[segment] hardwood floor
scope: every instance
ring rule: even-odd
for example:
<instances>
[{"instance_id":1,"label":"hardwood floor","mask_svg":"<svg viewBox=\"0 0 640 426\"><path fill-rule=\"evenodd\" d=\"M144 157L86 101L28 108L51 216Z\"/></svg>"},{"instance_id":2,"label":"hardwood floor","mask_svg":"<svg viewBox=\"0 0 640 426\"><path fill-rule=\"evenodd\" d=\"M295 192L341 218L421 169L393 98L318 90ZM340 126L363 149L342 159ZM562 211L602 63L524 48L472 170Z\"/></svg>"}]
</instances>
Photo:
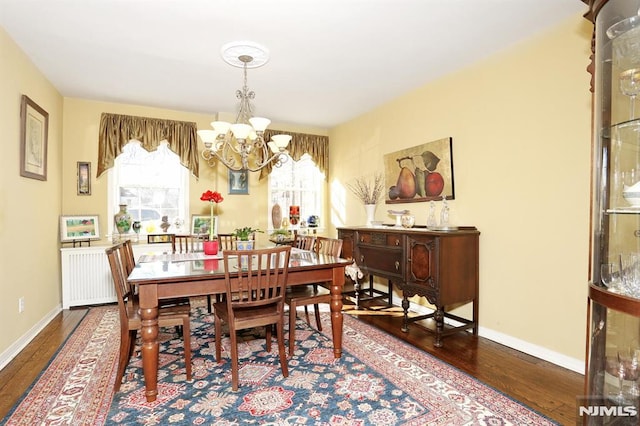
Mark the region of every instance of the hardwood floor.
<instances>
[{"instance_id":1,"label":"hardwood floor","mask_svg":"<svg viewBox=\"0 0 640 426\"><path fill-rule=\"evenodd\" d=\"M64 310L53 319L12 361L0 371L0 419L3 419L8 412L48 364L51 358L65 341L85 315L87 311L86 309L75 309L71 310Z\"/></svg>"},{"instance_id":2,"label":"hardwood floor","mask_svg":"<svg viewBox=\"0 0 640 426\"><path fill-rule=\"evenodd\" d=\"M408 333L401 332L402 316L360 315L360 319L404 340L432 355L450 364L540 413L564 425L576 424L576 397L584 394L584 379L582 375L494 342L485 338L474 336L470 333L462 332L445 337L443 347L437 348L433 346L434 338L432 334L427 332L418 324L410 324Z\"/></svg>"},{"instance_id":3,"label":"hardwood floor","mask_svg":"<svg viewBox=\"0 0 640 426\"><path fill-rule=\"evenodd\" d=\"M576 396L583 395L583 376L576 373L503 346L483 338L477 338L468 333L459 333L445 338L443 348L433 348L433 337L416 324L412 324L408 333L401 332L401 316L361 315L359 318L405 340L415 346L439 358L563 425L576 424ZM48 364L51 357L74 329L86 313L85 309L64 310L15 358L0 372L0 420L4 417L20 397Z\"/></svg>"}]
</instances>

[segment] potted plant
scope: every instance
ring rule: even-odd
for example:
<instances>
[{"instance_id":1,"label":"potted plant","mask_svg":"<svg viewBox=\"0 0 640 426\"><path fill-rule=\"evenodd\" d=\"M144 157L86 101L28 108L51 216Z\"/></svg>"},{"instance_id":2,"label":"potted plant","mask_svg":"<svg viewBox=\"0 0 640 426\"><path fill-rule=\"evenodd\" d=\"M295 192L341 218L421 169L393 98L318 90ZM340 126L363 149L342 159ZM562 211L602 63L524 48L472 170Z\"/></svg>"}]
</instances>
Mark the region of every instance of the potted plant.
<instances>
[{"instance_id":1,"label":"potted plant","mask_svg":"<svg viewBox=\"0 0 640 426\"><path fill-rule=\"evenodd\" d=\"M252 250L254 241L250 240L250 236L254 233L259 232L264 232L260 230L250 227L244 227L242 228L236 228L233 234L237 237L236 246L238 250Z\"/></svg>"},{"instance_id":2,"label":"potted plant","mask_svg":"<svg viewBox=\"0 0 640 426\"><path fill-rule=\"evenodd\" d=\"M285 229L281 228L277 229L275 229L272 233L270 237L276 240L276 241L281 242L289 238L289 231Z\"/></svg>"}]
</instances>

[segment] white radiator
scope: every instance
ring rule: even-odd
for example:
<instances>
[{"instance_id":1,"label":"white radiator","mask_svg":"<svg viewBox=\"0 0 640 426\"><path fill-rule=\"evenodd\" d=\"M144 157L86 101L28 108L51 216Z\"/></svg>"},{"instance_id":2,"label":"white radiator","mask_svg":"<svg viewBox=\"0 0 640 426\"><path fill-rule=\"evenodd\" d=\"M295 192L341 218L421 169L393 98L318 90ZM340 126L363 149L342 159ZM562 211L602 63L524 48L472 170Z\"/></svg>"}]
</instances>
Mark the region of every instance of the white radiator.
<instances>
[{"instance_id":1,"label":"white radiator","mask_svg":"<svg viewBox=\"0 0 640 426\"><path fill-rule=\"evenodd\" d=\"M94 246L90 247L61 248L62 294L62 309L68 309L73 306L80 306L116 302L116 294L105 250L108 246ZM133 250L136 258L146 252L161 253L171 248L165 244L133 244Z\"/></svg>"}]
</instances>

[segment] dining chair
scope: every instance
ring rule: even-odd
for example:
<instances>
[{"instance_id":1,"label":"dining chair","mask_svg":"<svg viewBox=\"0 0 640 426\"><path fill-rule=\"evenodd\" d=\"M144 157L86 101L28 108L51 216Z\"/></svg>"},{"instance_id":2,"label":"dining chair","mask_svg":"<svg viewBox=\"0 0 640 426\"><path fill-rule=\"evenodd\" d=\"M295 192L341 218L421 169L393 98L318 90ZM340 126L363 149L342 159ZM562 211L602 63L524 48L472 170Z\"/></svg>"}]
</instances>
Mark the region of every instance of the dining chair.
<instances>
[{"instance_id":1,"label":"dining chair","mask_svg":"<svg viewBox=\"0 0 640 426\"><path fill-rule=\"evenodd\" d=\"M237 331L240 330L264 326L266 335L266 351L271 352L272 328L275 324L279 357L283 376L288 377L287 359L284 342L284 295L286 291L291 246L280 246L271 248L250 250L223 250L226 292L224 300L214 303L216 361L221 363L222 322L226 323L229 328L231 352L232 390L237 391L239 383L239 361Z\"/></svg>"},{"instance_id":2,"label":"dining chair","mask_svg":"<svg viewBox=\"0 0 640 426\"><path fill-rule=\"evenodd\" d=\"M302 250L315 251L315 247L316 237L315 235L312 236L295 233L294 235L294 239L291 246ZM305 314L307 319L307 323L310 325L307 305L304 305ZM299 292L301 296L304 288L296 290L288 289L288 293L295 291ZM286 299L285 303L289 304Z\"/></svg>"},{"instance_id":3,"label":"dining chair","mask_svg":"<svg viewBox=\"0 0 640 426\"><path fill-rule=\"evenodd\" d=\"M122 244L122 248L124 256L123 257L126 275L128 276L131 272L135 266L135 257L132 246L131 240L125 240Z\"/></svg>"},{"instance_id":4,"label":"dining chair","mask_svg":"<svg viewBox=\"0 0 640 426\"><path fill-rule=\"evenodd\" d=\"M219 247L220 251L229 250L235 250L235 242L237 239L236 235L232 233L218 233L217 235Z\"/></svg>"},{"instance_id":5,"label":"dining chair","mask_svg":"<svg viewBox=\"0 0 640 426\"><path fill-rule=\"evenodd\" d=\"M237 249L236 242L238 239L236 235L232 233L218 233L217 236L220 250L224 251L225 250L233 250ZM249 239L255 241L255 233L251 233L249 236Z\"/></svg>"},{"instance_id":6,"label":"dining chair","mask_svg":"<svg viewBox=\"0 0 640 426\"><path fill-rule=\"evenodd\" d=\"M314 250L315 248L316 236L308 235L303 235L296 233L291 247L295 247L299 249L306 250Z\"/></svg>"},{"instance_id":7,"label":"dining chair","mask_svg":"<svg viewBox=\"0 0 640 426\"><path fill-rule=\"evenodd\" d=\"M127 280L126 265L128 256L123 243L119 243L105 250L108 260L117 296L121 332L119 357L116 381L114 385L114 392L119 391L126 367L133 353L137 334L142 325L138 300ZM191 356L190 321L190 305L174 305L166 307L160 307L158 315L158 327L181 326L183 331L186 376L188 381L192 379Z\"/></svg>"},{"instance_id":8,"label":"dining chair","mask_svg":"<svg viewBox=\"0 0 640 426\"><path fill-rule=\"evenodd\" d=\"M209 240L209 236L206 234L179 235L173 234L171 236L172 253L189 253L204 252L203 242Z\"/></svg>"},{"instance_id":9,"label":"dining chair","mask_svg":"<svg viewBox=\"0 0 640 426\"><path fill-rule=\"evenodd\" d=\"M311 325L308 312L307 305L314 305L314 310L317 329L322 332L320 316L319 303L331 303L331 295L329 290L318 283L308 285L296 286L288 288L285 297L285 302L289 307L289 356L293 355L295 344L295 327L297 316L297 306L304 306L307 324ZM316 254L321 255L327 255L339 258L344 240L340 239L317 236L313 246Z\"/></svg>"},{"instance_id":10,"label":"dining chair","mask_svg":"<svg viewBox=\"0 0 640 426\"><path fill-rule=\"evenodd\" d=\"M131 273L136 264L135 257L132 245L131 240L125 240L123 243L125 272L127 277ZM188 305L190 310L190 300L187 296L182 298L163 299L159 301L159 307L167 307L175 305ZM176 326L176 330L179 334L183 334L183 330L181 326ZM174 236L172 234L172 239Z\"/></svg>"},{"instance_id":11,"label":"dining chair","mask_svg":"<svg viewBox=\"0 0 640 426\"><path fill-rule=\"evenodd\" d=\"M172 234L171 239L172 253L198 253L204 251L203 244L204 241L209 241L209 236L206 234L190 234L182 235ZM211 295L207 295L207 309L209 313L212 313L212 302ZM180 300L171 299L177 302L180 302Z\"/></svg>"}]
</instances>

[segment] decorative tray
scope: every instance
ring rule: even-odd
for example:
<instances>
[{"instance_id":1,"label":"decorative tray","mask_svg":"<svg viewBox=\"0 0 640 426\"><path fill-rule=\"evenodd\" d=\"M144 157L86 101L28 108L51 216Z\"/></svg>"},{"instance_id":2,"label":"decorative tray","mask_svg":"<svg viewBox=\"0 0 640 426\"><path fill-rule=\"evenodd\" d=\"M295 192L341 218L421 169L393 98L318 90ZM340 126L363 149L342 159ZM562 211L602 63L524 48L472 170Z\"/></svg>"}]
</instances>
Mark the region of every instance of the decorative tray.
<instances>
[{"instance_id":1,"label":"decorative tray","mask_svg":"<svg viewBox=\"0 0 640 426\"><path fill-rule=\"evenodd\" d=\"M433 231L454 231L459 230L459 227L457 226L428 226L427 229Z\"/></svg>"}]
</instances>

